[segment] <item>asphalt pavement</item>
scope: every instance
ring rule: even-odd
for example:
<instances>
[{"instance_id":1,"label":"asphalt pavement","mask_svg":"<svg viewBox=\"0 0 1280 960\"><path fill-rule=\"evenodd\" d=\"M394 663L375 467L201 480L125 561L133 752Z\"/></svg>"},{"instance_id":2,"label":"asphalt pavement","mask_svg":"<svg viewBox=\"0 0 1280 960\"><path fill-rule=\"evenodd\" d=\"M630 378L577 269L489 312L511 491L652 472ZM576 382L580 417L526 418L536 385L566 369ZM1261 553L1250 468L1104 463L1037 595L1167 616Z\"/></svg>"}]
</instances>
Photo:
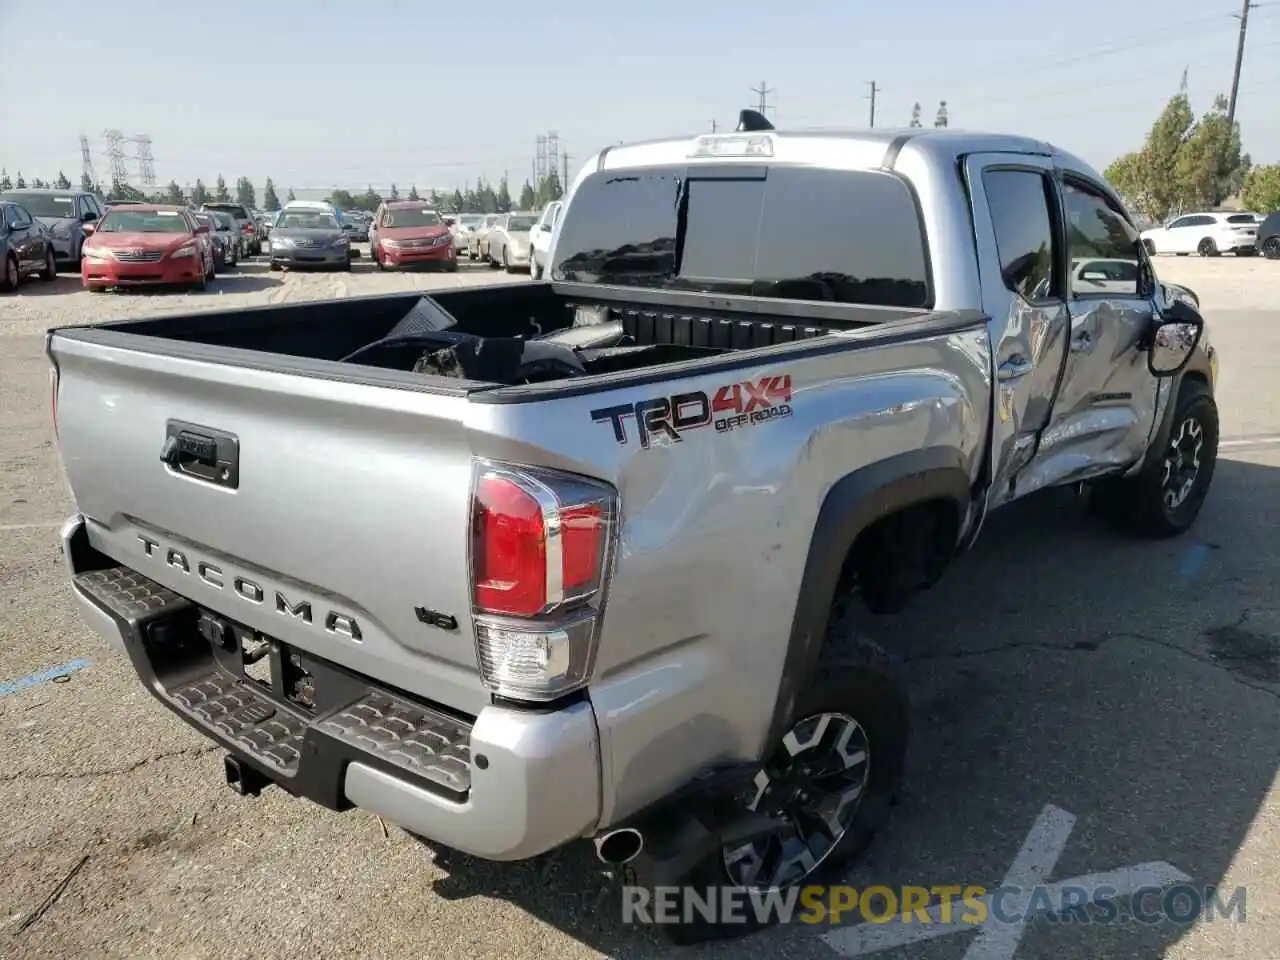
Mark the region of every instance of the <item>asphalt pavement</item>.
<instances>
[{"instance_id":1,"label":"asphalt pavement","mask_svg":"<svg viewBox=\"0 0 1280 960\"><path fill-rule=\"evenodd\" d=\"M1068 492L1049 492L993 515L978 546L906 612L890 619L867 618L866 631L904 657L912 693L914 734L905 791L889 829L847 879L851 885L1095 885L1099 879L1245 890L1246 916L1194 923L1067 923L1049 913L1020 924L793 925L683 954L725 959L866 956L908 960L1055 960L1166 957L1201 960L1280 957L1280 609L1275 505L1280 502L1280 402L1273 370L1280 351L1280 265L1261 261L1160 258L1159 270L1199 291L1221 354L1222 449L1212 491L1198 525L1186 537L1159 543L1128 541L1092 521ZM622 924L619 898L585 848L517 866L448 858L362 811L336 815L271 789L255 800L240 798L224 786L220 754L161 707L77 620L56 543L56 526L73 508L52 444L42 329L84 319L330 295L461 283L502 282L504 275L472 266L450 276L375 274L363 263L351 275L271 275L253 263L203 295L87 295L69 278L0 299L0 759L0 956L621 958L643 960L676 954L651 930Z\"/></svg>"}]
</instances>

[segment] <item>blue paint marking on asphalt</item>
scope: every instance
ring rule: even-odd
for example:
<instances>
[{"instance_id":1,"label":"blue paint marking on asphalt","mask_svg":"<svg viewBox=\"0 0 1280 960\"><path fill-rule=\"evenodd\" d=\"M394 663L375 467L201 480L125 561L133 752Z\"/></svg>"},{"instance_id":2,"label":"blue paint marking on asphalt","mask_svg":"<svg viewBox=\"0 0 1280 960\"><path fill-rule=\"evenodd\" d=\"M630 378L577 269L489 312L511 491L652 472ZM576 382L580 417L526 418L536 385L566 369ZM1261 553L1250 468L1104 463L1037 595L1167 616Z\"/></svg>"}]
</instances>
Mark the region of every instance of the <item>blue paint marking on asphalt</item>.
<instances>
[{"instance_id":1,"label":"blue paint marking on asphalt","mask_svg":"<svg viewBox=\"0 0 1280 960\"><path fill-rule=\"evenodd\" d=\"M1183 556L1179 571L1183 580L1190 580L1199 573L1209 555L1209 548L1203 544L1195 544L1188 548Z\"/></svg>"},{"instance_id":2,"label":"blue paint marking on asphalt","mask_svg":"<svg viewBox=\"0 0 1280 960\"><path fill-rule=\"evenodd\" d=\"M79 659L45 671L29 675L9 683L0 684L0 696L2 696L73 673L90 665L91 661L87 659Z\"/></svg>"}]
</instances>

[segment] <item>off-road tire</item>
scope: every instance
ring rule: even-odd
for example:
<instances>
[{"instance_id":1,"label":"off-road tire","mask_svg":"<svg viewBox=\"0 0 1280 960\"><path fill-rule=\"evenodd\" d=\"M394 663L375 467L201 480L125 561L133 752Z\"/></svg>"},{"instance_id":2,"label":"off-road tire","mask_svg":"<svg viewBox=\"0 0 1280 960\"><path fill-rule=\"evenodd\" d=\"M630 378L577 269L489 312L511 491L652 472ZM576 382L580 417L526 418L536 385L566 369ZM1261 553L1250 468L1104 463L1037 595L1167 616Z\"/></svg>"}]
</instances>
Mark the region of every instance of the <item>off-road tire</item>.
<instances>
[{"instance_id":1,"label":"off-road tire","mask_svg":"<svg viewBox=\"0 0 1280 960\"><path fill-rule=\"evenodd\" d=\"M1120 531L1148 539L1164 539L1182 535L1194 524L1209 490L1216 465L1219 435L1219 419L1216 404L1207 386L1199 381L1185 381L1181 387L1172 416L1170 434L1164 451L1133 478L1113 478L1093 484L1087 493L1090 509ZM1172 507L1165 500L1165 469L1168 456L1184 425L1190 421L1198 424L1203 436L1198 469L1190 492L1183 501Z\"/></svg>"},{"instance_id":2,"label":"off-road tire","mask_svg":"<svg viewBox=\"0 0 1280 960\"><path fill-rule=\"evenodd\" d=\"M876 834L886 826L899 789L909 736L909 700L901 670L881 647L855 635L847 615L833 623L821 663L812 682L800 696L789 731L797 722L817 714L836 713L852 717L865 733L869 746L868 780L848 829L819 865L796 885L821 883L867 850ZM757 931L770 923L756 919L749 906L745 912L750 922L711 923L691 910L689 923L662 924L662 932L672 943L687 944L733 938ZM677 883L701 897L711 888L735 888L726 870L722 851L718 852ZM643 856L634 862L638 884L646 884ZM675 912L682 917L687 914L682 899Z\"/></svg>"},{"instance_id":3,"label":"off-road tire","mask_svg":"<svg viewBox=\"0 0 1280 960\"><path fill-rule=\"evenodd\" d=\"M1274 236L1268 238L1262 245L1261 252L1265 258L1272 260L1280 259L1280 236Z\"/></svg>"}]
</instances>

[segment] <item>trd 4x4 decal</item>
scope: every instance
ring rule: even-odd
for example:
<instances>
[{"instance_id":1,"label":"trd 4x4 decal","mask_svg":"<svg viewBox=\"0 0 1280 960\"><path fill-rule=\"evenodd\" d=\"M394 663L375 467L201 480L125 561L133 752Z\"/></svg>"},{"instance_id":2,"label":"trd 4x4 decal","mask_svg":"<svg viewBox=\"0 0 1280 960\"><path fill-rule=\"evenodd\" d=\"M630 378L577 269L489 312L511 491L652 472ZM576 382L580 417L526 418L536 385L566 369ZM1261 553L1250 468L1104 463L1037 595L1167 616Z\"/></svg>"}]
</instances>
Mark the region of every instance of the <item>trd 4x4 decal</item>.
<instances>
[{"instance_id":1,"label":"trd 4x4 decal","mask_svg":"<svg viewBox=\"0 0 1280 960\"><path fill-rule=\"evenodd\" d=\"M647 449L656 437L678 442L686 431L713 424L718 433L791 416L792 382L790 374L734 383L720 387L711 396L703 391L694 391L595 410L590 413L594 422L611 424L616 441L620 444L628 443L627 418L633 418L641 447Z\"/></svg>"}]
</instances>

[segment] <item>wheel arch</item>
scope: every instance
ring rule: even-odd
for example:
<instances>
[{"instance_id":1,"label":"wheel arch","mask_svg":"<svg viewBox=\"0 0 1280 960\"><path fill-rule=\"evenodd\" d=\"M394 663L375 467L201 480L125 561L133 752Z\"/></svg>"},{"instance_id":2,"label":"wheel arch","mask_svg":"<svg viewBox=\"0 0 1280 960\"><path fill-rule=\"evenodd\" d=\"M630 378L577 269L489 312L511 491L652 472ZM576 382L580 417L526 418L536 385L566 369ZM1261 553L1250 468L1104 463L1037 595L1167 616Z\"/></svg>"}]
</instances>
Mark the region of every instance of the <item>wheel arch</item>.
<instances>
[{"instance_id":1,"label":"wheel arch","mask_svg":"<svg viewBox=\"0 0 1280 960\"><path fill-rule=\"evenodd\" d=\"M943 547L947 561L953 554L972 499L973 480L964 465L964 454L957 448L935 448L906 452L869 465L839 479L828 492L818 512L800 586L766 745L774 742L785 732L799 695L816 673L829 628L833 607L848 574L849 562L855 557L861 538L884 522L916 510L942 510L948 519L940 529L950 532L950 542Z\"/></svg>"}]
</instances>

